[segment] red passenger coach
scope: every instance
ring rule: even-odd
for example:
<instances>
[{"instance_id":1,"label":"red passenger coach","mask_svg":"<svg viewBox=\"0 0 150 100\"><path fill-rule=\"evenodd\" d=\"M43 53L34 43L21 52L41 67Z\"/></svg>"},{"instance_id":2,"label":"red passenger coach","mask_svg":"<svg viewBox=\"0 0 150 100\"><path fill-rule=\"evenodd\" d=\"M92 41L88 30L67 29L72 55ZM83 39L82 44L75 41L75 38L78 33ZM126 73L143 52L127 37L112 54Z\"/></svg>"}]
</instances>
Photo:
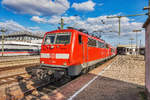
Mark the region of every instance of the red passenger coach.
<instances>
[{"instance_id":1,"label":"red passenger coach","mask_svg":"<svg viewBox=\"0 0 150 100\"><path fill-rule=\"evenodd\" d=\"M81 72L95 64L111 58L112 57L116 55L115 50L116 49L106 43L102 40L97 38L73 29L67 29L63 30L59 30L48 32L44 35L43 42L41 48L41 56L40 58L41 68L46 68L47 70L51 70L55 72L65 71L69 76L75 76L80 74Z\"/></svg>"}]
</instances>

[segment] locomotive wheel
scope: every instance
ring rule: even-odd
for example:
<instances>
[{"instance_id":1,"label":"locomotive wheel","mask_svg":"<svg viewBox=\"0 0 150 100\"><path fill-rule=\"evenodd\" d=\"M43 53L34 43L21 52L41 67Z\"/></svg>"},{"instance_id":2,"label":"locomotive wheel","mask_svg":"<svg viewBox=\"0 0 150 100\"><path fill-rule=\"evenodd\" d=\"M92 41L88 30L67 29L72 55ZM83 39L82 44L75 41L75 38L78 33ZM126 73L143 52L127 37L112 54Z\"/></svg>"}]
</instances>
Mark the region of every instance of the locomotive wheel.
<instances>
[{"instance_id":1,"label":"locomotive wheel","mask_svg":"<svg viewBox=\"0 0 150 100\"><path fill-rule=\"evenodd\" d=\"M81 73L82 74L86 74L88 72L88 68L84 68Z\"/></svg>"},{"instance_id":2,"label":"locomotive wheel","mask_svg":"<svg viewBox=\"0 0 150 100\"><path fill-rule=\"evenodd\" d=\"M37 69L36 73L37 79L37 80L46 81L51 81L49 80L53 77L52 76L51 74L50 76L47 70Z\"/></svg>"},{"instance_id":3,"label":"locomotive wheel","mask_svg":"<svg viewBox=\"0 0 150 100\"><path fill-rule=\"evenodd\" d=\"M89 67L89 71L91 71L94 67L94 65L93 65Z\"/></svg>"}]
</instances>

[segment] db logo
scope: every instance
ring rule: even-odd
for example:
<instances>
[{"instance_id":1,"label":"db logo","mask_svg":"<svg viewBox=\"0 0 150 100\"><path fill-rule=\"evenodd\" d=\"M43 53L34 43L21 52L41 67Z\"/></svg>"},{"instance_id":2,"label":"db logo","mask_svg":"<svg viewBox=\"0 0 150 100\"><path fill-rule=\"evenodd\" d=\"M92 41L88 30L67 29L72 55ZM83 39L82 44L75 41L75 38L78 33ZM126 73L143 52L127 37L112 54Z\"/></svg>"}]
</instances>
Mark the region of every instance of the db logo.
<instances>
[{"instance_id":1,"label":"db logo","mask_svg":"<svg viewBox=\"0 0 150 100\"><path fill-rule=\"evenodd\" d=\"M51 58L56 58L56 54L53 53L51 54L50 55Z\"/></svg>"}]
</instances>

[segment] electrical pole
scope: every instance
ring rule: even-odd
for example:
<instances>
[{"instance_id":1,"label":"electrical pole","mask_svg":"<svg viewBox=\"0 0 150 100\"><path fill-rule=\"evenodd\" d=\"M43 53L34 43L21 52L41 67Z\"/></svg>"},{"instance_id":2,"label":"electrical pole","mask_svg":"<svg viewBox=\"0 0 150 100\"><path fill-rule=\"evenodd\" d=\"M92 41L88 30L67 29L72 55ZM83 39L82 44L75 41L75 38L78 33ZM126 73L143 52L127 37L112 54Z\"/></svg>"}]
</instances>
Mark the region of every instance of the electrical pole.
<instances>
[{"instance_id":1,"label":"electrical pole","mask_svg":"<svg viewBox=\"0 0 150 100\"><path fill-rule=\"evenodd\" d=\"M141 47L141 39L140 41L140 49Z\"/></svg>"},{"instance_id":2,"label":"electrical pole","mask_svg":"<svg viewBox=\"0 0 150 100\"><path fill-rule=\"evenodd\" d=\"M119 31L118 30L119 39L120 39L121 31L121 18L124 17L129 17L138 16L147 15L147 13L143 14L138 14L132 15L120 16L115 16L109 17L109 16L106 18L118 18L118 19L119 27L118 25ZM119 45L120 43L120 42L119 40Z\"/></svg>"},{"instance_id":3,"label":"electrical pole","mask_svg":"<svg viewBox=\"0 0 150 100\"><path fill-rule=\"evenodd\" d=\"M148 15L150 18L150 0L148 2L148 7L144 7L143 10L148 10Z\"/></svg>"},{"instance_id":4,"label":"electrical pole","mask_svg":"<svg viewBox=\"0 0 150 100\"><path fill-rule=\"evenodd\" d=\"M132 50L133 52L132 47L132 40L135 40L132 38L130 38L131 42L131 47L130 51L132 55Z\"/></svg>"},{"instance_id":5,"label":"electrical pole","mask_svg":"<svg viewBox=\"0 0 150 100\"><path fill-rule=\"evenodd\" d=\"M137 58L138 51L139 51L137 47L138 45L138 41L137 32L141 32L141 30L133 30L133 32L136 32L136 56Z\"/></svg>"},{"instance_id":6,"label":"electrical pole","mask_svg":"<svg viewBox=\"0 0 150 100\"><path fill-rule=\"evenodd\" d=\"M60 22L61 28L62 30L64 27L64 20L65 19L61 18L61 24Z\"/></svg>"},{"instance_id":7,"label":"electrical pole","mask_svg":"<svg viewBox=\"0 0 150 100\"><path fill-rule=\"evenodd\" d=\"M143 14L138 14L132 15L120 16L115 16L109 17L109 16L106 18L118 18L119 28L119 32L118 33L120 37L120 35L121 31L120 33L121 29L121 18L124 17L129 17L138 16L147 15L147 13Z\"/></svg>"},{"instance_id":8,"label":"electrical pole","mask_svg":"<svg viewBox=\"0 0 150 100\"><path fill-rule=\"evenodd\" d=\"M150 9L148 9L148 14L150 17ZM149 1L149 8L150 6L150 0Z\"/></svg>"},{"instance_id":9,"label":"electrical pole","mask_svg":"<svg viewBox=\"0 0 150 100\"><path fill-rule=\"evenodd\" d=\"M0 30L2 33L2 56L4 56L4 34L6 31L7 30L3 28Z\"/></svg>"}]
</instances>

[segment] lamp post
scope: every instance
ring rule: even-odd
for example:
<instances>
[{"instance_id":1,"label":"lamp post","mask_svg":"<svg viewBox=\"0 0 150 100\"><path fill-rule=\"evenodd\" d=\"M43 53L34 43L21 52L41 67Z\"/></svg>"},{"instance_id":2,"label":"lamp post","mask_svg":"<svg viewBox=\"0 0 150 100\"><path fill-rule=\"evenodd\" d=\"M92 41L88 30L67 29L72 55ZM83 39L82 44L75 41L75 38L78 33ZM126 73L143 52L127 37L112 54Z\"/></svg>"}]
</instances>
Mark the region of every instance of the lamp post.
<instances>
[{"instance_id":1,"label":"lamp post","mask_svg":"<svg viewBox=\"0 0 150 100\"><path fill-rule=\"evenodd\" d=\"M6 31L7 30L3 28L0 30L2 33L2 56L4 56L4 34Z\"/></svg>"},{"instance_id":2,"label":"lamp post","mask_svg":"<svg viewBox=\"0 0 150 100\"><path fill-rule=\"evenodd\" d=\"M132 54L132 40L134 40L134 38L130 38L129 40L131 40L131 49L130 50Z\"/></svg>"},{"instance_id":3,"label":"lamp post","mask_svg":"<svg viewBox=\"0 0 150 100\"><path fill-rule=\"evenodd\" d=\"M133 30L133 32L136 32L136 58L138 53L138 47L137 49L138 44L138 41L137 32L141 32L141 30Z\"/></svg>"}]
</instances>

